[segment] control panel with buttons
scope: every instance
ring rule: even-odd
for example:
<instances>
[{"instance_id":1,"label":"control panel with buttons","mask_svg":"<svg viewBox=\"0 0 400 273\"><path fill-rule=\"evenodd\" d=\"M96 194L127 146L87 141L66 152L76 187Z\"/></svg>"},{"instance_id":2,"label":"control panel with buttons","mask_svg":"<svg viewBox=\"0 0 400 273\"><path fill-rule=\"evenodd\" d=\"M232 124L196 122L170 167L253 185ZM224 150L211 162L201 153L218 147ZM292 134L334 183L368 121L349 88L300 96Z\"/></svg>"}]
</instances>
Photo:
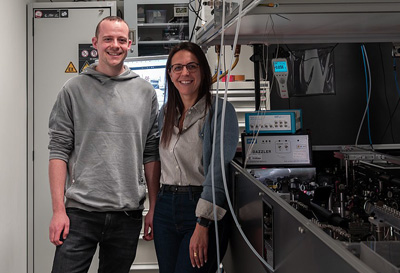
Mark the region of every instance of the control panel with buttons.
<instances>
[{"instance_id":1,"label":"control panel with buttons","mask_svg":"<svg viewBox=\"0 0 400 273\"><path fill-rule=\"evenodd\" d=\"M246 133L286 133L293 134L302 128L302 113L301 109L291 109L289 110L275 110L257 111L245 113L245 123Z\"/></svg>"},{"instance_id":2,"label":"control panel with buttons","mask_svg":"<svg viewBox=\"0 0 400 273\"><path fill-rule=\"evenodd\" d=\"M284 135L268 135L264 134L256 136L250 135L243 133L242 136L242 148L243 162L248 166L263 166L261 167L278 166L282 167L289 166L311 166L311 148L309 136L306 134Z\"/></svg>"}]
</instances>

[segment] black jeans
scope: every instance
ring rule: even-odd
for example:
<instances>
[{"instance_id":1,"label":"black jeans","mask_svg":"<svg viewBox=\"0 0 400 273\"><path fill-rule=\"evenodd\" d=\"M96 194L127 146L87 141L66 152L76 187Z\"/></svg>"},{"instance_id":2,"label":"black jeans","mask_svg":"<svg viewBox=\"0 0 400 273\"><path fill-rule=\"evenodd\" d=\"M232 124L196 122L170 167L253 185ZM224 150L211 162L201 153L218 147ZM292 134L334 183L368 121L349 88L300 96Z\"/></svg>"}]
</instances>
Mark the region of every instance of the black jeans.
<instances>
[{"instance_id":1,"label":"black jeans","mask_svg":"<svg viewBox=\"0 0 400 273\"><path fill-rule=\"evenodd\" d=\"M62 245L57 246L54 259L52 273L79 273L88 271L94 254L99 243L99 273L128 273L136 255L136 250L140 233L142 226L142 210L130 212L90 212L74 208L67 208L67 214L70 220L70 232Z\"/></svg>"}]
</instances>

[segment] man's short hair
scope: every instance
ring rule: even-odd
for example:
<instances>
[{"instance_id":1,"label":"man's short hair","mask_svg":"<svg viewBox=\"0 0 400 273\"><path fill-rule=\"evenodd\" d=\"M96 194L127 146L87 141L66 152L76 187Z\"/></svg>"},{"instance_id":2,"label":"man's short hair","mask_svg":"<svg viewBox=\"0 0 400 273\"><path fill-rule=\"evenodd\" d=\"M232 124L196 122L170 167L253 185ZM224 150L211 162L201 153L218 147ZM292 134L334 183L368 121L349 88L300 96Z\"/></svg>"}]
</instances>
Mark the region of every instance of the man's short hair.
<instances>
[{"instance_id":1,"label":"man's short hair","mask_svg":"<svg viewBox=\"0 0 400 273\"><path fill-rule=\"evenodd\" d=\"M128 27L129 28L128 24L120 17L118 16L108 16L104 18L97 24L97 26L95 32L95 37L98 38L98 35L100 30L100 26L102 22L107 20L110 21L124 22Z\"/></svg>"}]
</instances>

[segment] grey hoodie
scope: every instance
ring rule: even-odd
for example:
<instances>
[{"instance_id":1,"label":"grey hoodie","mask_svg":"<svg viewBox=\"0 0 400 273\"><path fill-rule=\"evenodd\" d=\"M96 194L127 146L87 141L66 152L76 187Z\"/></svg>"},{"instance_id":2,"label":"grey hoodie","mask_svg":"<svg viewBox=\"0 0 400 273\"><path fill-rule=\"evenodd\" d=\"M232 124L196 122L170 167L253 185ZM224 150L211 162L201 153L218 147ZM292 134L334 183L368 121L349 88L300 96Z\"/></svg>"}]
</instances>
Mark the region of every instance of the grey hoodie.
<instances>
[{"instance_id":1,"label":"grey hoodie","mask_svg":"<svg viewBox=\"0 0 400 273\"><path fill-rule=\"evenodd\" d=\"M152 85L125 66L125 72L118 76L110 77L96 71L93 64L80 75L74 77L65 83L57 98L49 119L50 153L50 159L60 159L68 163L68 176L65 187L66 207L72 207L84 209L90 211L115 211L143 209L143 204L145 197L145 183L143 175L143 164L159 160L158 147L158 129L157 125L158 105L156 93Z\"/></svg>"}]
</instances>

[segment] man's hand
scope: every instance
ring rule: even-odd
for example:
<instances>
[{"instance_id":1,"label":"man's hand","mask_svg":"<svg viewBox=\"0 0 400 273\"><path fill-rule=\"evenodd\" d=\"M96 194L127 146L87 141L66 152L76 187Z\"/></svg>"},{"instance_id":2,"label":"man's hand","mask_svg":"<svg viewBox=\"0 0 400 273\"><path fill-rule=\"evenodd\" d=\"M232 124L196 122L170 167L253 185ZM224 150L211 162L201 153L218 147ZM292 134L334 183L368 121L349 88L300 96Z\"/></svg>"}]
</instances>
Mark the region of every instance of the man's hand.
<instances>
[{"instance_id":1,"label":"man's hand","mask_svg":"<svg viewBox=\"0 0 400 273\"><path fill-rule=\"evenodd\" d=\"M66 213L64 212L62 213L54 213L51 220L49 228L49 236L50 242L54 244L56 246L62 245L64 240L66 239L69 233L70 221Z\"/></svg>"},{"instance_id":2,"label":"man's hand","mask_svg":"<svg viewBox=\"0 0 400 273\"><path fill-rule=\"evenodd\" d=\"M149 199L149 209L147 214L145 217L144 230L144 234L143 239L147 241L153 240L153 219L155 206L158 192L160 188L160 180L161 166L160 161L153 161L145 164L144 166L145 176L147 184L148 193Z\"/></svg>"},{"instance_id":3,"label":"man's hand","mask_svg":"<svg viewBox=\"0 0 400 273\"><path fill-rule=\"evenodd\" d=\"M70 221L66 213L64 202L64 192L65 182L67 175L67 165L65 161L58 159L51 159L49 162L49 173L50 189L52 200L53 215L50 223L49 230L49 238L52 243L57 246L61 245L63 242L59 239L66 239L69 232Z\"/></svg>"}]
</instances>

